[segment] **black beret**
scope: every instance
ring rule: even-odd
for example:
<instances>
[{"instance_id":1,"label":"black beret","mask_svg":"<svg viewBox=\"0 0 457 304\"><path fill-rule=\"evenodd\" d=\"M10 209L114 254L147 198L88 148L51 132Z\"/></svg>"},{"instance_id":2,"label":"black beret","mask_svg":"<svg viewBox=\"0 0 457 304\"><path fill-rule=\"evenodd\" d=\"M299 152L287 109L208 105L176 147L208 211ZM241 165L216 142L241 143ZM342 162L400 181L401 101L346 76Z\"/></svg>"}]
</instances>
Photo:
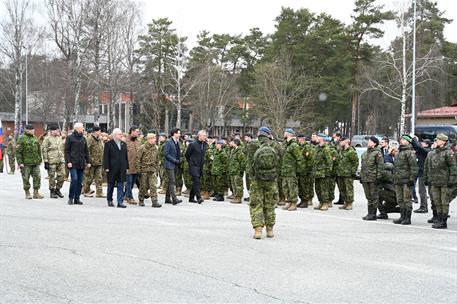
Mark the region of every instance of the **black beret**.
<instances>
[{"instance_id":1,"label":"black beret","mask_svg":"<svg viewBox=\"0 0 457 304\"><path fill-rule=\"evenodd\" d=\"M34 126L31 124L26 124L25 129L30 130L34 130Z\"/></svg>"}]
</instances>

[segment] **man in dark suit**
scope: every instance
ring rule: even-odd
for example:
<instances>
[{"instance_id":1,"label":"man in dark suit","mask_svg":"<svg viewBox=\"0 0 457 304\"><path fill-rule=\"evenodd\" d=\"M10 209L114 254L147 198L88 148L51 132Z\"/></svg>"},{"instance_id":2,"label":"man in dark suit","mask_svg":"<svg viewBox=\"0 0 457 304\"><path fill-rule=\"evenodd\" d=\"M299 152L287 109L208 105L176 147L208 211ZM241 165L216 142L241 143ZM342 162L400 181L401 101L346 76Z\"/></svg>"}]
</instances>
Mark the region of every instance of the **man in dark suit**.
<instances>
[{"instance_id":1,"label":"man in dark suit","mask_svg":"<svg viewBox=\"0 0 457 304\"><path fill-rule=\"evenodd\" d=\"M168 179L168 186L166 192L165 203L175 205L183 201L177 198L175 190L176 180L176 174L175 169L183 162L180 153L179 140L181 133L179 128L175 128L171 130L171 138L165 143L164 150L164 166Z\"/></svg>"},{"instance_id":2,"label":"man in dark suit","mask_svg":"<svg viewBox=\"0 0 457 304\"><path fill-rule=\"evenodd\" d=\"M108 207L114 207L113 198L114 187L117 186L117 208L127 208L123 203L124 197L124 183L126 179L126 174L129 167L128 164L127 144L121 140L123 135L120 129L117 128L113 130L112 135L113 139L109 141L105 144L104 151L103 165L107 175L108 186L107 195Z\"/></svg>"},{"instance_id":3,"label":"man in dark suit","mask_svg":"<svg viewBox=\"0 0 457 304\"><path fill-rule=\"evenodd\" d=\"M187 149L185 156L189 165L189 173L192 178L192 188L190 192L189 199L189 203L196 203L200 204L204 201L201 197L200 188L200 179L203 174L203 169L206 147L206 142L207 134L205 130L200 130L197 135L197 140L190 144ZM194 200L196 196L197 200Z\"/></svg>"}]
</instances>

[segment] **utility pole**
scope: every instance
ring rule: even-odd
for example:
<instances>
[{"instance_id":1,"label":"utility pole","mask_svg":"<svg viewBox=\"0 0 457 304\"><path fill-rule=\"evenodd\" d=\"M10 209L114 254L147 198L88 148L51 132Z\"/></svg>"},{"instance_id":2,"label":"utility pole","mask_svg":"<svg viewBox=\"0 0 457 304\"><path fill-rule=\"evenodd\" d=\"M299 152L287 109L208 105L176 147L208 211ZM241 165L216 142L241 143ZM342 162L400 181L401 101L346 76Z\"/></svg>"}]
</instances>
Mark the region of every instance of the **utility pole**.
<instances>
[{"instance_id":1,"label":"utility pole","mask_svg":"<svg viewBox=\"0 0 457 304\"><path fill-rule=\"evenodd\" d=\"M412 71L412 101L411 122L411 133L415 135L416 115L416 98L415 94L416 76L416 6L417 0L413 0L413 11L414 9L413 18L413 53L412 66L413 64Z\"/></svg>"}]
</instances>

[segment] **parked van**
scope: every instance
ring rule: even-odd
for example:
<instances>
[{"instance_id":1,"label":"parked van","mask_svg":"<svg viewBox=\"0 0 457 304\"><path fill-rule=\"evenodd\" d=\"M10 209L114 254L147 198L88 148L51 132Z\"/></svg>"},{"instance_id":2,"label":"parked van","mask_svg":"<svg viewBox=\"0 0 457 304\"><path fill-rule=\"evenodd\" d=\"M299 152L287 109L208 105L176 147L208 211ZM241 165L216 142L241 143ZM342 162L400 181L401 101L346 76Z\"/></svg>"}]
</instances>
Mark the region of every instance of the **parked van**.
<instances>
[{"instance_id":1,"label":"parked van","mask_svg":"<svg viewBox=\"0 0 457 304\"><path fill-rule=\"evenodd\" d=\"M457 138L457 126L453 125L418 125L420 126L416 126L415 131L416 136L421 140L428 139L432 141L434 140L437 134L443 133L447 135L450 139L455 141Z\"/></svg>"}]
</instances>

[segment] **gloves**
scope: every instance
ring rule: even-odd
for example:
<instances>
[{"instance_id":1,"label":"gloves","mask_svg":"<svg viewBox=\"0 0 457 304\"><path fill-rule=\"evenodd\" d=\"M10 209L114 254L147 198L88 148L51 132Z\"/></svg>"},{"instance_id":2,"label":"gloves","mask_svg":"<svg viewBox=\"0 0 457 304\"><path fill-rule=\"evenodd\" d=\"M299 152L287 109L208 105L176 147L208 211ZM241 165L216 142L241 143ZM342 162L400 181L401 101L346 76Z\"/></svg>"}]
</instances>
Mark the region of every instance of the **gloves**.
<instances>
[{"instance_id":1,"label":"gloves","mask_svg":"<svg viewBox=\"0 0 457 304\"><path fill-rule=\"evenodd\" d=\"M408 181L407 186L412 187L414 186L414 182L412 181Z\"/></svg>"},{"instance_id":2,"label":"gloves","mask_svg":"<svg viewBox=\"0 0 457 304\"><path fill-rule=\"evenodd\" d=\"M49 163L47 162L45 162L44 165L45 170L49 170Z\"/></svg>"}]
</instances>

